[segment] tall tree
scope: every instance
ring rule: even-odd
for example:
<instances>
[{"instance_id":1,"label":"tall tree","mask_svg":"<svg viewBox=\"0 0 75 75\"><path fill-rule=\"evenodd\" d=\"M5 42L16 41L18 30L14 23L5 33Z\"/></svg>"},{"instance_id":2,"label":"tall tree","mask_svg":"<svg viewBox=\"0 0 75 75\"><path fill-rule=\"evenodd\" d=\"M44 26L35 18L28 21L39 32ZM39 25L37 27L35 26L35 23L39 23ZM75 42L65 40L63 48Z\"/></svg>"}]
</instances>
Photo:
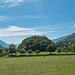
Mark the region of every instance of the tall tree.
<instances>
[{"instance_id":1,"label":"tall tree","mask_svg":"<svg viewBox=\"0 0 75 75\"><path fill-rule=\"evenodd\" d=\"M54 45L48 45L47 50L48 52L49 50L50 54L53 52L55 52L56 48Z\"/></svg>"},{"instance_id":2,"label":"tall tree","mask_svg":"<svg viewBox=\"0 0 75 75\"><path fill-rule=\"evenodd\" d=\"M75 49L75 45L73 43L72 48L74 51Z\"/></svg>"},{"instance_id":3,"label":"tall tree","mask_svg":"<svg viewBox=\"0 0 75 75\"><path fill-rule=\"evenodd\" d=\"M9 53L13 53L11 54L16 53L16 45L15 44L11 44L9 47Z\"/></svg>"},{"instance_id":4,"label":"tall tree","mask_svg":"<svg viewBox=\"0 0 75 75\"><path fill-rule=\"evenodd\" d=\"M60 54L62 50L62 48L58 47L57 50L58 54Z\"/></svg>"}]
</instances>

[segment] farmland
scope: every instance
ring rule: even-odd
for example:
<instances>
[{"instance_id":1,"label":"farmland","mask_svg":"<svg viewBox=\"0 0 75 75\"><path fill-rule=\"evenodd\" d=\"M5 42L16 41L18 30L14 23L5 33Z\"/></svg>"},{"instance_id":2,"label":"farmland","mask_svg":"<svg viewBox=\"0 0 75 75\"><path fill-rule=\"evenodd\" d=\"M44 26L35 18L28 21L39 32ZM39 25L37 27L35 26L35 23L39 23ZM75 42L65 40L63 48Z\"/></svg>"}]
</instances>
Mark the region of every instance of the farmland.
<instances>
[{"instance_id":1,"label":"farmland","mask_svg":"<svg viewBox=\"0 0 75 75\"><path fill-rule=\"evenodd\" d=\"M10 58L0 58L0 75L75 75L75 70L74 72L75 68L75 56L59 56L61 57L57 56L47 56L46 55L45 60L43 56L38 56L40 57L24 57Z\"/></svg>"}]
</instances>

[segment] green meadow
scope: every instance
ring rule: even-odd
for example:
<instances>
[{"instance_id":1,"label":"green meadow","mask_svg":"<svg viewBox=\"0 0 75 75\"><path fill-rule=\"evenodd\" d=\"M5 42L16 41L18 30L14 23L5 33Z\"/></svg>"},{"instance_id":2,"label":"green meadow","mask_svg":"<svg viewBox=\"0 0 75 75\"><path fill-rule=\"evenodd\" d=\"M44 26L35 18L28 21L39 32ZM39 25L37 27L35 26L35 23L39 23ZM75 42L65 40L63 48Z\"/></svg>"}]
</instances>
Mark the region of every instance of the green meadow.
<instances>
[{"instance_id":1,"label":"green meadow","mask_svg":"<svg viewBox=\"0 0 75 75\"><path fill-rule=\"evenodd\" d=\"M0 58L0 75L75 75L75 56L45 56L45 58L42 56L38 56L40 57L23 57L9 58Z\"/></svg>"}]
</instances>

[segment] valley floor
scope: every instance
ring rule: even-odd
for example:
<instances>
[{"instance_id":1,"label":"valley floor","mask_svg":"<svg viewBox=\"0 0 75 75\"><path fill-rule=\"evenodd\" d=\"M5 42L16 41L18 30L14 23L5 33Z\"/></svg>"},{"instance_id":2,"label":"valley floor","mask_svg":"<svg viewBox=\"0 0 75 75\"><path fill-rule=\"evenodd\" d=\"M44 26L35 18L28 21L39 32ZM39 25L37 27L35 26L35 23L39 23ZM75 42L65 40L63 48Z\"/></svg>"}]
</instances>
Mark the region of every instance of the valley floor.
<instances>
[{"instance_id":1,"label":"valley floor","mask_svg":"<svg viewBox=\"0 0 75 75\"><path fill-rule=\"evenodd\" d=\"M0 75L75 75L75 56L46 56L44 59L44 56L40 56L42 57L25 57L11 58L0 58Z\"/></svg>"}]
</instances>

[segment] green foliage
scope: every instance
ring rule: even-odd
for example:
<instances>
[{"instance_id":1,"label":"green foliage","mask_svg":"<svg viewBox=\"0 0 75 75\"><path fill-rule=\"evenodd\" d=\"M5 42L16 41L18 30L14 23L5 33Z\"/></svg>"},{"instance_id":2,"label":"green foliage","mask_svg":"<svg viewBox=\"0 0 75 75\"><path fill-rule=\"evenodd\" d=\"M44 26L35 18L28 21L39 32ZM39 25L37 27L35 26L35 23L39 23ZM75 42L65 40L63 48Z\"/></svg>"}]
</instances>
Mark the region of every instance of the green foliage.
<instances>
[{"instance_id":1,"label":"green foliage","mask_svg":"<svg viewBox=\"0 0 75 75\"><path fill-rule=\"evenodd\" d=\"M21 49L19 49L19 53L21 53L22 55L27 52L25 51L27 50Z\"/></svg>"},{"instance_id":2,"label":"green foliage","mask_svg":"<svg viewBox=\"0 0 75 75\"><path fill-rule=\"evenodd\" d=\"M73 50L73 53L75 53L75 50Z\"/></svg>"},{"instance_id":3,"label":"green foliage","mask_svg":"<svg viewBox=\"0 0 75 75\"><path fill-rule=\"evenodd\" d=\"M73 43L72 48L72 50L75 50L75 45Z\"/></svg>"},{"instance_id":4,"label":"green foliage","mask_svg":"<svg viewBox=\"0 0 75 75\"><path fill-rule=\"evenodd\" d=\"M65 50L66 49L62 48L62 52L65 52Z\"/></svg>"},{"instance_id":5,"label":"green foliage","mask_svg":"<svg viewBox=\"0 0 75 75\"><path fill-rule=\"evenodd\" d=\"M58 55L62 50L62 48L58 47L57 49Z\"/></svg>"},{"instance_id":6,"label":"green foliage","mask_svg":"<svg viewBox=\"0 0 75 75\"><path fill-rule=\"evenodd\" d=\"M11 44L9 47L9 53L13 53L11 54L16 53L16 45L15 44Z\"/></svg>"},{"instance_id":7,"label":"green foliage","mask_svg":"<svg viewBox=\"0 0 75 75\"><path fill-rule=\"evenodd\" d=\"M64 50L72 51L73 49L72 50L72 45L75 45L75 33L72 34L63 40L62 41L58 41L56 44L56 47L65 48L67 48Z\"/></svg>"},{"instance_id":8,"label":"green foliage","mask_svg":"<svg viewBox=\"0 0 75 75\"><path fill-rule=\"evenodd\" d=\"M6 51L4 52L9 52L9 49L7 48L3 49Z\"/></svg>"},{"instance_id":9,"label":"green foliage","mask_svg":"<svg viewBox=\"0 0 75 75\"><path fill-rule=\"evenodd\" d=\"M65 50L66 54L68 51L69 50Z\"/></svg>"},{"instance_id":10,"label":"green foliage","mask_svg":"<svg viewBox=\"0 0 75 75\"><path fill-rule=\"evenodd\" d=\"M50 45L53 44L55 44L45 36L32 36L30 37L29 37L23 40L22 43L18 46L18 50L19 49L23 48L28 51L28 50L32 49L30 50L36 51L34 50L46 51L47 46L50 44Z\"/></svg>"},{"instance_id":11,"label":"green foliage","mask_svg":"<svg viewBox=\"0 0 75 75\"><path fill-rule=\"evenodd\" d=\"M40 50L35 50L35 54L36 52L37 54L40 53Z\"/></svg>"},{"instance_id":12,"label":"green foliage","mask_svg":"<svg viewBox=\"0 0 75 75\"><path fill-rule=\"evenodd\" d=\"M2 53L3 52L1 47L0 49L0 53Z\"/></svg>"},{"instance_id":13,"label":"green foliage","mask_svg":"<svg viewBox=\"0 0 75 75\"><path fill-rule=\"evenodd\" d=\"M49 46L46 48L48 52L49 50L50 54L52 53L50 52L55 52L56 48L54 45L48 45Z\"/></svg>"},{"instance_id":14,"label":"green foliage","mask_svg":"<svg viewBox=\"0 0 75 75\"><path fill-rule=\"evenodd\" d=\"M30 54L34 52L32 50L28 50L29 55Z\"/></svg>"}]
</instances>

